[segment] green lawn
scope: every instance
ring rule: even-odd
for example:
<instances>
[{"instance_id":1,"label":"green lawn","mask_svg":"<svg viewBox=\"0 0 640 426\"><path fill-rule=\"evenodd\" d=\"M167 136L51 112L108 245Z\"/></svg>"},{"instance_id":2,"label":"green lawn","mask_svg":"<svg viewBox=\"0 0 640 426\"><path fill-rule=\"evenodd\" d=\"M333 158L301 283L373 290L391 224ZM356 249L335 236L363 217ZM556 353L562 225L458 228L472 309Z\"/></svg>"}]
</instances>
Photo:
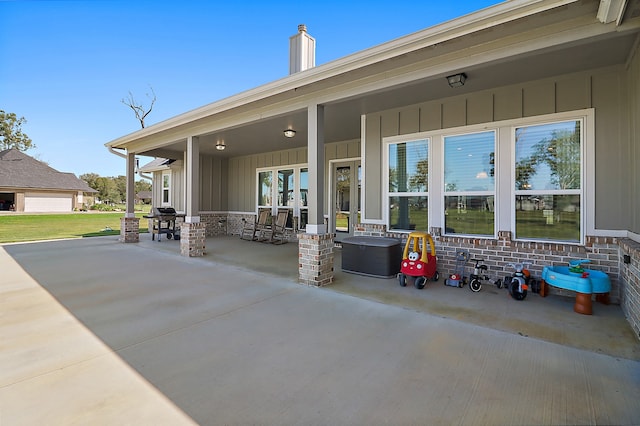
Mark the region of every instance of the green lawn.
<instances>
[{"instance_id":1,"label":"green lawn","mask_svg":"<svg viewBox=\"0 0 640 426\"><path fill-rule=\"evenodd\" d=\"M22 214L0 215L0 243L72 238L113 235L120 235L120 219L124 216L124 212L106 213L82 212L80 213L56 214ZM140 220L140 233L148 232L146 220ZM136 212L136 217L141 218L146 213Z\"/></svg>"}]
</instances>

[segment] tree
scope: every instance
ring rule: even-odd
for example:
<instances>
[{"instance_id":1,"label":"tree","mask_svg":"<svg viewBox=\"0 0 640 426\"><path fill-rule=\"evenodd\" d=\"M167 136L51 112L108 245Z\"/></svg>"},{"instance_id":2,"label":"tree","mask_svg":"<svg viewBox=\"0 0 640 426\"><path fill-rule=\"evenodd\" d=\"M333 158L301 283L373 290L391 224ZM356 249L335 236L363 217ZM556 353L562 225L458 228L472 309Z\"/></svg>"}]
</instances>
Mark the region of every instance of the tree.
<instances>
[{"instance_id":1,"label":"tree","mask_svg":"<svg viewBox=\"0 0 640 426\"><path fill-rule=\"evenodd\" d=\"M120 198L120 200L125 200L126 198L126 192L127 184L126 177L122 175L116 176L118 177L113 178L114 184L115 182L116 189L119 194Z\"/></svg>"},{"instance_id":2,"label":"tree","mask_svg":"<svg viewBox=\"0 0 640 426\"><path fill-rule=\"evenodd\" d=\"M150 191L152 190L152 186L150 182L140 180L134 182L135 192L138 193L144 191Z\"/></svg>"},{"instance_id":3,"label":"tree","mask_svg":"<svg viewBox=\"0 0 640 426\"><path fill-rule=\"evenodd\" d=\"M23 133L21 128L22 124L26 123L26 119L23 117L18 118L15 113L8 113L3 110L0 110L0 150L5 150L13 148L23 151L36 147L25 133Z\"/></svg>"},{"instance_id":4,"label":"tree","mask_svg":"<svg viewBox=\"0 0 640 426\"><path fill-rule=\"evenodd\" d=\"M97 190L97 185L98 187L97 181L99 177L99 175L95 173L87 173L79 176L80 179L85 181L89 187L90 187Z\"/></svg>"},{"instance_id":5,"label":"tree","mask_svg":"<svg viewBox=\"0 0 640 426\"><path fill-rule=\"evenodd\" d=\"M425 158L418 161L416 165L416 172L409 179L409 188L413 191L421 192L422 191L426 191L428 186L428 160L429 159Z\"/></svg>"},{"instance_id":6,"label":"tree","mask_svg":"<svg viewBox=\"0 0 640 426\"><path fill-rule=\"evenodd\" d=\"M152 110L156 100L156 96L154 91L152 87L150 86L152 96L148 93L145 94L150 100L150 104L147 110L143 105L136 102L130 90L128 98L124 98L120 101L125 105L126 105L132 109L136 117L139 121L142 128L146 128L145 127L144 121L149 114Z\"/></svg>"},{"instance_id":7,"label":"tree","mask_svg":"<svg viewBox=\"0 0 640 426\"><path fill-rule=\"evenodd\" d=\"M98 191L98 196L101 201L108 203L119 203L122 201L122 197L119 191L115 182L114 178L98 177L96 180L96 187L93 188Z\"/></svg>"},{"instance_id":8,"label":"tree","mask_svg":"<svg viewBox=\"0 0 640 426\"><path fill-rule=\"evenodd\" d=\"M534 146L535 151L534 155L537 163L546 163L550 170L551 174L551 183L563 190L580 188L580 158L581 154L580 145L580 133L579 124L577 121L575 131L559 130L553 131L550 138L542 140Z\"/></svg>"}]
</instances>

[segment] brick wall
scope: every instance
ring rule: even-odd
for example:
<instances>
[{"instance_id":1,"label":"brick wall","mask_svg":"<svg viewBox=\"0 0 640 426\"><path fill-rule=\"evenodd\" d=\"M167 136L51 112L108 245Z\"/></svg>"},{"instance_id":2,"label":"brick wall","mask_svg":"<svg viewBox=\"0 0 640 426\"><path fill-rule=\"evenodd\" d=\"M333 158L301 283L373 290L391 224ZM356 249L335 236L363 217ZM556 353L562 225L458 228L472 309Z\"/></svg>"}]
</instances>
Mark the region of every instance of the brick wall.
<instances>
[{"instance_id":1,"label":"brick wall","mask_svg":"<svg viewBox=\"0 0 640 426\"><path fill-rule=\"evenodd\" d=\"M302 233L298 234L299 254L299 282L311 286L322 286L327 285L333 282L334 260L333 250L334 246L333 234L321 234L323 235Z\"/></svg>"},{"instance_id":2,"label":"brick wall","mask_svg":"<svg viewBox=\"0 0 640 426\"><path fill-rule=\"evenodd\" d=\"M433 228L429 230L434 240L438 262L438 270L441 277L446 277L455 270L457 251L461 249L468 251L471 258L481 258L488 267L487 274L492 281L509 276L513 271L508 263L528 263L528 269L534 278L540 279L544 266L557 265L567 265L571 259L590 259L589 269L600 270L608 274L611 280L612 287L610 295L612 303L620 303L621 296L619 242L617 238L601 237L588 237L585 246L556 243L545 243L513 241L510 231L500 231L497 239L442 236L440 228ZM408 233L385 232L385 225L358 224L355 235L367 235L391 237L401 239L404 246ZM550 294L573 296L573 292L551 287ZM466 266L469 272L472 265L470 261Z\"/></svg>"},{"instance_id":3,"label":"brick wall","mask_svg":"<svg viewBox=\"0 0 640 426\"><path fill-rule=\"evenodd\" d=\"M223 213L200 213L200 221L205 224L206 228L206 236L209 237L228 234L229 218L228 220L229 214L225 212ZM232 232L231 235L235 235Z\"/></svg>"},{"instance_id":4,"label":"brick wall","mask_svg":"<svg viewBox=\"0 0 640 426\"><path fill-rule=\"evenodd\" d=\"M134 218L123 217L119 220L121 220L119 241L126 243L135 243L139 242L139 219L134 217Z\"/></svg>"},{"instance_id":5,"label":"brick wall","mask_svg":"<svg viewBox=\"0 0 640 426\"><path fill-rule=\"evenodd\" d=\"M620 272L621 280L624 284L621 293L621 306L626 317L638 337L640 338L640 244L630 239L620 239Z\"/></svg>"},{"instance_id":6,"label":"brick wall","mask_svg":"<svg viewBox=\"0 0 640 426\"><path fill-rule=\"evenodd\" d=\"M187 257L202 257L205 253L205 246L206 240L205 236L206 224L202 223L181 223L180 244L181 255Z\"/></svg>"}]
</instances>

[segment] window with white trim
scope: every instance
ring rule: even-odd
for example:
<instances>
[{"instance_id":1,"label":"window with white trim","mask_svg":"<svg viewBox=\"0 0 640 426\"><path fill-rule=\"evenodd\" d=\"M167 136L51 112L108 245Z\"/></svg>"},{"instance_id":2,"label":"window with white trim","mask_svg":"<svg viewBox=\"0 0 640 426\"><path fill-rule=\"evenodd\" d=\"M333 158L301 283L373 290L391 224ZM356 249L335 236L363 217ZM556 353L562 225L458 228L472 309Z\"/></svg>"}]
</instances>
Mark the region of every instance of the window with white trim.
<instances>
[{"instance_id":1,"label":"window with white trim","mask_svg":"<svg viewBox=\"0 0 640 426\"><path fill-rule=\"evenodd\" d=\"M279 169L277 172L278 180L277 205L278 209L287 208L291 211L287 219L286 228L293 228L293 214L295 203L295 194L296 194L294 169Z\"/></svg>"},{"instance_id":2,"label":"window with white trim","mask_svg":"<svg viewBox=\"0 0 640 426\"><path fill-rule=\"evenodd\" d=\"M494 130L478 133L473 133L444 137L444 222L445 234L453 234L491 236L495 236L495 156L496 138Z\"/></svg>"},{"instance_id":3,"label":"window with white trim","mask_svg":"<svg viewBox=\"0 0 640 426\"><path fill-rule=\"evenodd\" d=\"M258 172L258 209L263 208L272 207L273 187L273 171L264 171Z\"/></svg>"},{"instance_id":4,"label":"window with white trim","mask_svg":"<svg viewBox=\"0 0 640 426\"><path fill-rule=\"evenodd\" d=\"M171 203L171 193L170 195L171 187L171 171L162 172L162 181L161 204L163 206L169 206Z\"/></svg>"},{"instance_id":5,"label":"window with white trim","mask_svg":"<svg viewBox=\"0 0 640 426\"><path fill-rule=\"evenodd\" d=\"M299 201L299 221L298 225L299 229L305 229L308 222L308 193L309 189L308 180L308 168L300 168L299 181L300 181L299 186L300 190L298 199Z\"/></svg>"},{"instance_id":6,"label":"window with white trim","mask_svg":"<svg viewBox=\"0 0 640 426\"><path fill-rule=\"evenodd\" d=\"M402 231L415 230L428 230L428 205L429 199L428 184L429 162L429 138L411 141L395 142L387 144L387 204L388 208L387 217L387 224L389 229Z\"/></svg>"},{"instance_id":7,"label":"window with white trim","mask_svg":"<svg viewBox=\"0 0 640 426\"><path fill-rule=\"evenodd\" d=\"M299 217L298 229L305 229L308 218L307 196L308 190L308 171L307 167L293 166L290 167L261 169L257 170L257 203L258 209L265 208L270 208L274 216L278 209L286 208L291 211L287 221L287 228L293 228L294 215Z\"/></svg>"},{"instance_id":8,"label":"window with white trim","mask_svg":"<svg viewBox=\"0 0 640 426\"><path fill-rule=\"evenodd\" d=\"M513 165L515 196L515 235L516 239L539 240L548 240L568 242L580 242L582 233L581 207L583 196L582 170L583 166L583 120L560 121L514 128L515 159Z\"/></svg>"}]
</instances>

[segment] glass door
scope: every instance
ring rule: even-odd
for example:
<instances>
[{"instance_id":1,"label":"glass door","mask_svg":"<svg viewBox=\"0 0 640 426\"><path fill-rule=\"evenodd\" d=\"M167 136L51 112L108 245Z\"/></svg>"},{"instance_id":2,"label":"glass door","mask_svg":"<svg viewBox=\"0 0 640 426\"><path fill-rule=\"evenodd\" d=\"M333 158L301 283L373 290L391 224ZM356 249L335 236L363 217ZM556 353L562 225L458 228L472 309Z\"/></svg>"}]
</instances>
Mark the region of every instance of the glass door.
<instances>
[{"instance_id":1,"label":"glass door","mask_svg":"<svg viewBox=\"0 0 640 426\"><path fill-rule=\"evenodd\" d=\"M345 238L353 235L354 226L360 221L361 179L361 170L360 161L350 161L346 162L335 163L333 167L332 208L331 232L336 234L335 241L341 241Z\"/></svg>"}]
</instances>

